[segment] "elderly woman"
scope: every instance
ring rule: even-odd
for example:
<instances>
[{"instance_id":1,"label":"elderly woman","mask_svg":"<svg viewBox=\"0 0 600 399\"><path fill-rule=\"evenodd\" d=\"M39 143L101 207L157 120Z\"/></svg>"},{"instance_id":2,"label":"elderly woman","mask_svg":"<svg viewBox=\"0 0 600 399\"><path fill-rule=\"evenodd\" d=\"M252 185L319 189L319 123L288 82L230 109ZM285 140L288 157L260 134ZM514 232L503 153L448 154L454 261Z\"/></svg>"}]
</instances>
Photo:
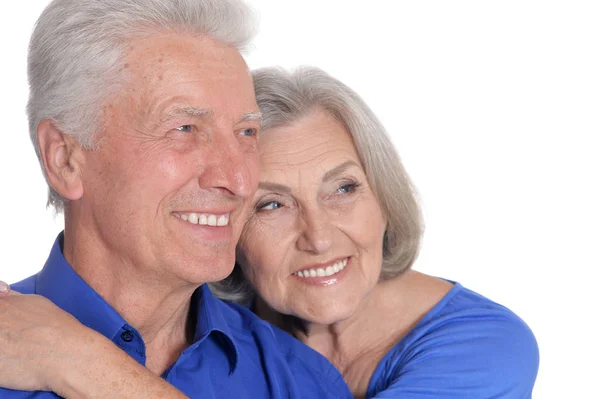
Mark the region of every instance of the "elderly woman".
<instances>
[{"instance_id":1,"label":"elderly woman","mask_svg":"<svg viewBox=\"0 0 600 399\"><path fill-rule=\"evenodd\" d=\"M412 186L383 127L358 95L342 83L315 68L303 68L291 74L278 69L265 69L254 72L256 95L264 119L260 147L261 179L237 252L237 264L230 278L211 287L222 298L250 306L258 315L288 332L326 357L339 369L357 398L530 398L538 366L538 349L534 338L527 325L509 310L453 282L421 274L410 269L418 253L422 227L421 217ZM76 372L82 375L117 369L132 370L142 366L112 362L111 349L105 346L94 365ZM76 354L62 343L53 355L58 359ZM12 384L12 379L0 372L0 384ZM33 363L31 374L43 374ZM67 330L69 326L62 323L52 328ZM48 312L59 314L59 309L48 308Z\"/></svg>"}]
</instances>

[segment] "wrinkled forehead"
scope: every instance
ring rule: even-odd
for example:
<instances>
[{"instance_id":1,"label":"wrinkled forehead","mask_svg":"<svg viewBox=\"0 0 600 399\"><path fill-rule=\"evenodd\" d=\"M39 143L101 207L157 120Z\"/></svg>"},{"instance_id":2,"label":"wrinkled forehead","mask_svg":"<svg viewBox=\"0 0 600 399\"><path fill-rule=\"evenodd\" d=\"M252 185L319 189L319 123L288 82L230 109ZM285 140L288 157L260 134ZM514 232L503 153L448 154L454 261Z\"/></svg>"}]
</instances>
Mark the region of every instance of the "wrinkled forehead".
<instances>
[{"instance_id":1,"label":"wrinkled forehead","mask_svg":"<svg viewBox=\"0 0 600 399\"><path fill-rule=\"evenodd\" d=\"M259 148L261 171L261 177L288 171L319 173L324 173L342 163L353 160L357 165L361 165L357 151L351 136L343 124L326 111L316 109L316 111L289 124L267 129L261 133Z\"/></svg>"},{"instance_id":2,"label":"wrinkled forehead","mask_svg":"<svg viewBox=\"0 0 600 399\"><path fill-rule=\"evenodd\" d=\"M157 34L133 39L129 45L119 72L123 75L123 84L118 94L127 99L131 106L141 106L147 114L168 114L176 109L200 110L215 119L224 118L230 120L239 119L242 115L257 111L251 76L245 61L237 50L207 37L169 34Z\"/></svg>"}]
</instances>

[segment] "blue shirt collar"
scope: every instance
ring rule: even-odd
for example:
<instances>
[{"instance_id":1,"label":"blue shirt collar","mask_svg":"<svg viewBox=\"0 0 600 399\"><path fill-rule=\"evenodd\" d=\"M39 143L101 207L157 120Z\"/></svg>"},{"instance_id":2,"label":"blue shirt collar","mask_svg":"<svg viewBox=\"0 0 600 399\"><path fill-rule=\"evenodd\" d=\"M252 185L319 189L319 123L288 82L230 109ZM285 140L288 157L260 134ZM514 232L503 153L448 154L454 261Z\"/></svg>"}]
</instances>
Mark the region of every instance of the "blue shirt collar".
<instances>
[{"instance_id":1,"label":"blue shirt collar","mask_svg":"<svg viewBox=\"0 0 600 399\"><path fill-rule=\"evenodd\" d=\"M128 324L116 311L78 275L68 263L62 253L62 246L64 233L60 233L53 246L43 269L36 277L36 293L49 299L59 307L72 315L84 325L100 333L110 340L114 339L124 326ZM223 303L212 295L206 283L196 290L192 298L192 308L196 313L196 321L194 343L186 350L195 350L201 342L214 332L214 338L218 340L227 354L230 365L230 372L234 372L238 362L238 349L228 324L221 310Z\"/></svg>"},{"instance_id":2,"label":"blue shirt collar","mask_svg":"<svg viewBox=\"0 0 600 399\"><path fill-rule=\"evenodd\" d=\"M203 340L211 333L216 333L214 335L221 343L228 356L230 364L230 374L235 371L239 358L238 353L238 349L229 326L220 308L225 305L212 294L207 284L204 284L197 289L192 298L192 304L195 308L197 317L196 321L194 343L190 348L195 349L199 344Z\"/></svg>"}]
</instances>

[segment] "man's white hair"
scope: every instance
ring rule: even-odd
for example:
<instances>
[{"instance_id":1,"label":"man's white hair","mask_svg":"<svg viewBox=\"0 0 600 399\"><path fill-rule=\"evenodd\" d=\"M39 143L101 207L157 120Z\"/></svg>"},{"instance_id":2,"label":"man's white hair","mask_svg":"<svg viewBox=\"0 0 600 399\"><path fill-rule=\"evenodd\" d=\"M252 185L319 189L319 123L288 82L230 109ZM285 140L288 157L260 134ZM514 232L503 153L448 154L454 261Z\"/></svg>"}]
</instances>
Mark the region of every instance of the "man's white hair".
<instances>
[{"instance_id":1,"label":"man's white hair","mask_svg":"<svg viewBox=\"0 0 600 399\"><path fill-rule=\"evenodd\" d=\"M48 5L39 18L30 41L28 64L30 95L27 108L30 134L37 156L41 163L40 150L37 138L37 127L42 120L49 119L65 134L73 136L84 148L92 150L97 143L98 135L104 127L103 114L103 103L108 96L118 90L123 83L121 69L128 46L133 38L160 32L171 32L196 36L206 36L237 49L241 52L245 50L256 33L256 17L250 8L240 0L54 0ZM64 200L49 184L46 173L42 166L49 187L48 204L58 212L64 209Z\"/></svg>"}]
</instances>

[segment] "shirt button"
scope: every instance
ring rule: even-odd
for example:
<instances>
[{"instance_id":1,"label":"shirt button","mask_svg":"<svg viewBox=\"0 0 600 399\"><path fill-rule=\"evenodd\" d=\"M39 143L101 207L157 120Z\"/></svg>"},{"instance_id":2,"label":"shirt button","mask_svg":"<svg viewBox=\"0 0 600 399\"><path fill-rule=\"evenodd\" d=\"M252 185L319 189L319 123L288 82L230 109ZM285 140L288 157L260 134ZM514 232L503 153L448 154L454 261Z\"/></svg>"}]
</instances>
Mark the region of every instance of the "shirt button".
<instances>
[{"instance_id":1,"label":"shirt button","mask_svg":"<svg viewBox=\"0 0 600 399\"><path fill-rule=\"evenodd\" d=\"M133 341L134 337L134 335L131 331L127 330L121 334L121 339L126 342L130 342Z\"/></svg>"}]
</instances>

